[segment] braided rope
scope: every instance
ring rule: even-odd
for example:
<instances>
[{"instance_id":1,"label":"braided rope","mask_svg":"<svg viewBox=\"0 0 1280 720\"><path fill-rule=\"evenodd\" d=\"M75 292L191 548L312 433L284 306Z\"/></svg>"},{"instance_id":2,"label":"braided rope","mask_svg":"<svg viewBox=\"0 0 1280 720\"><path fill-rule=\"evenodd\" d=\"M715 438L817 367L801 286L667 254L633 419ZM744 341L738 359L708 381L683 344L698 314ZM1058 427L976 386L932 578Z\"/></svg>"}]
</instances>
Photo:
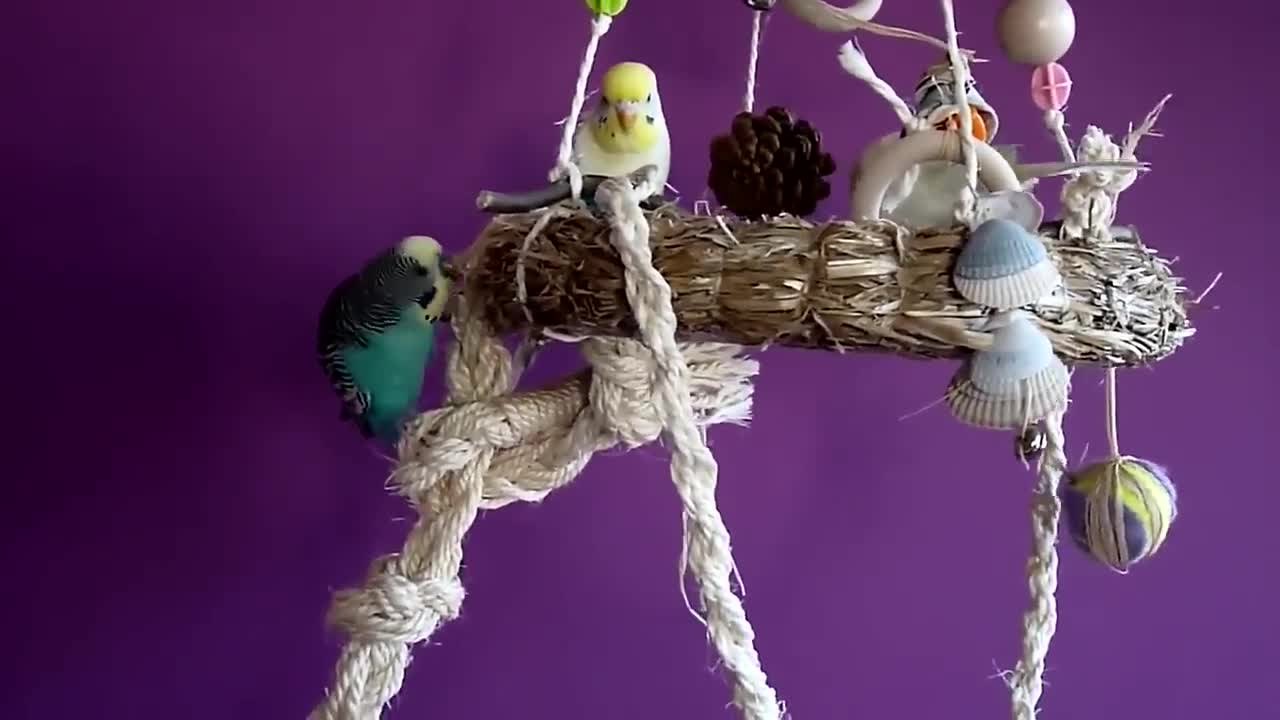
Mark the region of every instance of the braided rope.
<instances>
[{"instance_id":1,"label":"braided rope","mask_svg":"<svg viewBox=\"0 0 1280 720\"><path fill-rule=\"evenodd\" d=\"M328 622L349 636L335 666L333 681L326 697L309 716L313 720L375 720L401 687L412 645L425 641L441 624L457 617L465 593L458 577L464 538L480 509L501 507L514 502L536 502L576 478L594 454L618 444L637 446L657 440L663 427L650 391L656 369L652 354L635 340L586 339L581 348L592 368L548 389L509 395L512 374L510 354L469 306L462 295L454 319L457 341L450 352L447 376L450 398L445 406L422 414L407 427L391 485L410 501L419 515L400 552L374 560L362 588L339 591L334 598ZM750 413L750 379L758 370L758 362L739 357L735 346L701 343L683 347L692 393L689 406L699 427L718 422L745 423Z\"/></svg>"},{"instance_id":2,"label":"braided rope","mask_svg":"<svg viewBox=\"0 0 1280 720\"><path fill-rule=\"evenodd\" d=\"M495 453L491 447L472 454L462 453L454 443L438 465L404 464L392 475L404 494L411 496L420 513L401 550L373 561L363 587L336 592L327 621L349 637L338 659L331 689L309 716L310 720L374 720L400 689L410 657L410 646L428 638L440 624L457 616L465 593L458 577L462 557L462 541L480 509L485 474ZM449 358L447 376L450 404L474 402L499 396L511 390L511 356L498 339L483 332L483 326L464 302L453 317L457 341ZM400 444L402 457L420 440L407 431Z\"/></svg>"},{"instance_id":3,"label":"braided rope","mask_svg":"<svg viewBox=\"0 0 1280 720\"><path fill-rule=\"evenodd\" d=\"M1027 567L1027 577L1031 600L1022 620L1021 657L1010 678L1013 720L1035 720L1039 701L1043 692L1043 675L1047 653L1057 625L1056 591L1058 583L1058 556L1056 548L1061 507L1058 490L1067 466L1061 413L1057 413L1044 420L1046 445L1038 464L1037 479L1032 502L1032 548Z\"/></svg>"}]
</instances>

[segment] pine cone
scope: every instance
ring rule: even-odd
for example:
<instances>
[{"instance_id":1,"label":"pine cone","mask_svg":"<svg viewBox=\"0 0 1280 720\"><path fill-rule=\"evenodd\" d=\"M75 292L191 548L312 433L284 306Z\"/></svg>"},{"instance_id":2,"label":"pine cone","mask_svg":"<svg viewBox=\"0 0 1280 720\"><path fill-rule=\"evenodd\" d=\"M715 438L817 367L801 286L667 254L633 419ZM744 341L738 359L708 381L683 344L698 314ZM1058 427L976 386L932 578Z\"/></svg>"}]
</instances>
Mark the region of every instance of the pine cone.
<instances>
[{"instance_id":1,"label":"pine cone","mask_svg":"<svg viewBox=\"0 0 1280 720\"><path fill-rule=\"evenodd\" d=\"M813 213L819 203L830 195L831 187L825 178L836 170L831 154L821 151L821 134L805 120L796 121L788 110L772 106L761 115L744 112L734 117L729 133L715 138L710 145L711 168L708 177L708 185L719 203L741 217L753 219L784 214L803 216Z\"/></svg>"}]
</instances>

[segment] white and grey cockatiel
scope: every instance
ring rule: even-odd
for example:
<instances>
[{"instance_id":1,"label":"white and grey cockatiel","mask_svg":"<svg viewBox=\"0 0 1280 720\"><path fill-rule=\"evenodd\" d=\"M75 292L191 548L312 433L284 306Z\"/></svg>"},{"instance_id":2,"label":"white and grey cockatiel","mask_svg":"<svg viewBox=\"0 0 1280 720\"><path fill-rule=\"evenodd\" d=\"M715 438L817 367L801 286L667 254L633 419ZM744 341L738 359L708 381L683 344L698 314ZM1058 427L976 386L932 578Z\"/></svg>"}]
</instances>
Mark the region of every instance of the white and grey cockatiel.
<instances>
[{"instance_id":1,"label":"white and grey cockatiel","mask_svg":"<svg viewBox=\"0 0 1280 720\"><path fill-rule=\"evenodd\" d=\"M881 208L881 216L908 227L945 227L955 223L955 212L967 182L964 165L948 161L930 161L917 165L888 186ZM990 144L1008 161L1024 188L1028 188L1038 179L1093 167L1098 163L1051 162L1028 164L1017 162L1017 146L993 144L999 128L999 119L995 110L982 96L971 75L965 95L969 106L973 136L978 141ZM927 128L960 132L960 108L956 102L955 83L948 57L944 57L925 70L915 89L913 100L915 116ZM856 186L862 165L889 149L895 141L914 130L909 127L880 138L867 148L852 174L852 184ZM846 71L856 76L866 61L853 43L846 43L840 50L839 61ZM978 193L990 191L979 180Z\"/></svg>"},{"instance_id":2,"label":"white and grey cockatiel","mask_svg":"<svg viewBox=\"0 0 1280 720\"><path fill-rule=\"evenodd\" d=\"M671 161L671 142L660 99L656 75L648 66L637 62L622 62L609 68L602 77L599 104L579 123L574 140L574 160L583 175L626 176L647 165L654 165L658 169L653 188L655 194L661 194L669 176Z\"/></svg>"}]
</instances>

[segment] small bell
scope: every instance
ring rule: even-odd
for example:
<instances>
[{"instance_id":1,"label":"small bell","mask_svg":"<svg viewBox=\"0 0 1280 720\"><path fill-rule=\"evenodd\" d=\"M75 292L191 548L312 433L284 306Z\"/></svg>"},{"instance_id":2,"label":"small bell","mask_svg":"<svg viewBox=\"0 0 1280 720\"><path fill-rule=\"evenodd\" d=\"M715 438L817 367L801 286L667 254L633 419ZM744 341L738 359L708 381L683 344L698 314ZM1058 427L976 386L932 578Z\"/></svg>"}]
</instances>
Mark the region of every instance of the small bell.
<instances>
[{"instance_id":1,"label":"small bell","mask_svg":"<svg viewBox=\"0 0 1280 720\"><path fill-rule=\"evenodd\" d=\"M1015 438L1014 448L1015 456L1022 462L1027 463L1036 462L1047 446L1047 434L1042 423L1037 422L1030 425L1021 431Z\"/></svg>"}]
</instances>

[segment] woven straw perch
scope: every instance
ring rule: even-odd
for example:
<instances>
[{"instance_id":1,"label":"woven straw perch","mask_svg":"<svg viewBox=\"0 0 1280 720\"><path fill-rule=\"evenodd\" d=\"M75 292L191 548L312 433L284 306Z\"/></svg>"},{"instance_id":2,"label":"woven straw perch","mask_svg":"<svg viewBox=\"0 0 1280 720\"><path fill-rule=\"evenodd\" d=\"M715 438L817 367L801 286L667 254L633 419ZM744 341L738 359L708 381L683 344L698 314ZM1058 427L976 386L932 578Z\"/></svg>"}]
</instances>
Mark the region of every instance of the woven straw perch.
<instances>
[{"instance_id":1,"label":"woven straw perch","mask_svg":"<svg viewBox=\"0 0 1280 720\"><path fill-rule=\"evenodd\" d=\"M989 311L962 299L951 286L950 269L965 237L965 228L932 229L913 234L888 221L814 223L790 217L754 222L690 213L670 203L649 211L654 263L673 289L673 302L682 339L834 350L878 350L926 358L953 358L984 347L989 335L975 330ZM540 327L572 336L631 336L637 330L626 299L623 266L608 239L609 226L598 215L566 203L551 207L551 220L525 244L541 212L496 215L463 261L469 290L499 333ZM1193 334L1184 303L1184 287L1165 262L1143 244L1131 228L1113 227L1113 240L1104 243L1060 239L1057 223L1043 225L1040 234L1064 278L1063 288L1030 309L1065 363L1116 366L1146 365L1169 355ZM518 277L522 262L527 301L520 301Z\"/></svg>"}]
</instances>

